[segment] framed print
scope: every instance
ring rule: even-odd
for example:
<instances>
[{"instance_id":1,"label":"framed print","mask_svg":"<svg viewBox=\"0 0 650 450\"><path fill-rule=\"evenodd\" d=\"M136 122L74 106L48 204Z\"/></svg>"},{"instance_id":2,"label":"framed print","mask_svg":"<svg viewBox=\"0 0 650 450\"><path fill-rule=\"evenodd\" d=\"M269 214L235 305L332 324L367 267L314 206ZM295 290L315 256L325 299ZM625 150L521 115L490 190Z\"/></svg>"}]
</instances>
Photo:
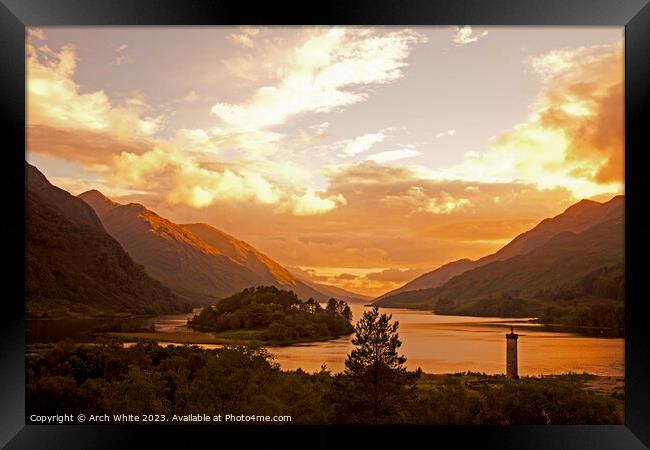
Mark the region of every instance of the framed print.
<instances>
[{"instance_id":1,"label":"framed print","mask_svg":"<svg viewBox=\"0 0 650 450\"><path fill-rule=\"evenodd\" d=\"M9 161L5 175L6 235L13 253L8 258L1 373L4 388L1 443L7 448L57 448L176 447L189 442L262 439L266 445L313 442L328 446L376 439L395 445L425 440L502 448L646 448L650 444L648 343L643 306L642 251L649 247L641 228L644 132L648 117L650 8L644 0L581 2L364 2L329 3L303 8L201 1L2 1L2 114Z\"/></svg>"}]
</instances>

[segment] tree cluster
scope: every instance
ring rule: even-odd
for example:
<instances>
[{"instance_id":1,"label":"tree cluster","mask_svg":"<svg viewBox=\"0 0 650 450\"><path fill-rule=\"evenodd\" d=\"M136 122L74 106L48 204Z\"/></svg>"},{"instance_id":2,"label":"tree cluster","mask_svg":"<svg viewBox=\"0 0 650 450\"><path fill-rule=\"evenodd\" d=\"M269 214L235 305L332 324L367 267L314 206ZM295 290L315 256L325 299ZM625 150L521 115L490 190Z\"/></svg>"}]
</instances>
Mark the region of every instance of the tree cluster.
<instances>
[{"instance_id":1,"label":"tree cluster","mask_svg":"<svg viewBox=\"0 0 650 450\"><path fill-rule=\"evenodd\" d=\"M302 302L293 291L281 290L273 286L259 286L250 288L219 301L216 305L207 307L189 321L190 326L198 330L219 332L246 329L261 330L260 336L262 340L284 343L306 340L328 339L352 333L354 329L351 324L352 314L348 305L344 302L331 298L325 308L312 298Z\"/></svg>"},{"instance_id":2,"label":"tree cluster","mask_svg":"<svg viewBox=\"0 0 650 450\"><path fill-rule=\"evenodd\" d=\"M597 329L605 329L609 337L624 337L625 310L624 306L608 305L599 305L587 306L584 305L580 306L551 306L546 309L540 318L541 322L547 324L556 324L571 327L585 327Z\"/></svg>"}]
</instances>

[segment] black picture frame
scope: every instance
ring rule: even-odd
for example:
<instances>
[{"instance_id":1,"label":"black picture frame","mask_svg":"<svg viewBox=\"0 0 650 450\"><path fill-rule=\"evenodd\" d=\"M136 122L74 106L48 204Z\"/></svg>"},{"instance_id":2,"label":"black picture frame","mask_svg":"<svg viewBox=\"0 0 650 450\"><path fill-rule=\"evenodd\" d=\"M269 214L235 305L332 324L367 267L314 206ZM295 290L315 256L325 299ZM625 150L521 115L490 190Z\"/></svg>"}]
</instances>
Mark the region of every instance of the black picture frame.
<instances>
[{"instance_id":1,"label":"black picture frame","mask_svg":"<svg viewBox=\"0 0 650 450\"><path fill-rule=\"evenodd\" d=\"M616 25L625 27L626 214L626 325L625 358L626 383L625 426L505 426L449 427L437 426L360 428L347 433L346 439L365 440L370 433L387 445L403 445L406 438L439 446L444 441L461 448L470 443L490 448L581 449L636 449L650 447L650 342L643 307L644 298L643 251L649 249L647 233L642 231L644 200L643 158L649 121L650 64L650 5L647 0L457 0L453 1L421 0L386 1L354 0L296 4L269 2L251 4L229 0L111 0L0 0L0 86L5 168L3 175L5 214L0 226L11 251L5 258L5 297L2 303L2 338L0 346L0 383L1 395L0 444L11 449L44 448L88 448L179 447L204 438L216 446L225 445L226 439L236 437L239 446L264 433L266 447L274 448L291 444L322 446L344 429L337 427L233 427L229 428L193 427L135 427L72 425L25 425L24 370L24 288L23 283L24 239L24 158L17 149L25 144L25 26L118 25L296 25L340 24L363 25Z\"/></svg>"}]
</instances>

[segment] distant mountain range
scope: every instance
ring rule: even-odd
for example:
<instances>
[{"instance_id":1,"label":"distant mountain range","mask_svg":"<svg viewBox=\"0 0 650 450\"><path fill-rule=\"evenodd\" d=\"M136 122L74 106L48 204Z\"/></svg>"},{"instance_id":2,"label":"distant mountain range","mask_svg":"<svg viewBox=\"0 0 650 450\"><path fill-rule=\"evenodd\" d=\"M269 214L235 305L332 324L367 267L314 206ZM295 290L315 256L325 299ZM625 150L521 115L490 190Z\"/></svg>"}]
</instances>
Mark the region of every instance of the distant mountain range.
<instances>
[{"instance_id":1,"label":"distant mountain range","mask_svg":"<svg viewBox=\"0 0 650 450\"><path fill-rule=\"evenodd\" d=\"M451 313L475 313L480 310L486 311L500 302L516 299L535 302L539 305L552 298L591 295L595 297L610 299L620 298L624 271L624 196L618 196L605 203L583 200L573 205L558 216L544 220L532 229L518 236L497 252L475 261L465 259L450 263L423 275L401 287L378 298L374 303L379 306L403 307L432 309L441 303L440 308Z\"/></svg>"},{"instance_id":2,"label":"distant mountain range","mask_svg":"<svg viewBox=\"0 0 650 450\"><path fill-rule=\"evenodd\" d=\"M251 286L270 285L287 290L293 290L301 299L312 297L319 301L325 301L332 297L333 288L313 285L297 278L275 261L250 245L207 224L175 224L138 203L120 204L110 199L97 190L90 190L79 195L98 215L107 231L120 243L133 259L144 266L148 274L160 281L182 297L203 303L210 303L233 294ZM350 298L356 295L343 290Z\"/></svg>"},{"instance_id":3,"label":"distant mountain range","mask_svg":"<svg viewBox=\"0 0 650 450\"><path fill-rule=\"evenodd\" d=\"M38 169L26 163L26 303L28 316L155 314L188 311L191 305L211 303L251 286L270 285L293 291L300 297L325 301L332 297L352 302L368 303L371 298L333 286L317 283L298 271L287 269L249 244L204 223L177 224L136 203L119 204L93 189L75 197L50 183ZM377 306L430 309L449 314L490 315L523 315L537 312L550 302L591 302L618 301L624 299L624 196L618 196L605 203L584 200L518 236L497 252L477 260L463 259L446 264L376 299Z\"/></svg>"},{"instance_id":4,"label":"distant mountain range","mask_svg":"<svg viewBox=\"0 0 650 450\"><path fill-rule=\"evenodd\" d=\"M131 314L135 315L172 313L190 311L190 305L159 282L149 277L142 266L135 263L116 240L107 233L95 212L83 201L52 185L38 169L26 163L26 196L25 200L26 230L26 312L28 317L54 317L76 315L90 316Z\"/></svg>"}]
</instances>

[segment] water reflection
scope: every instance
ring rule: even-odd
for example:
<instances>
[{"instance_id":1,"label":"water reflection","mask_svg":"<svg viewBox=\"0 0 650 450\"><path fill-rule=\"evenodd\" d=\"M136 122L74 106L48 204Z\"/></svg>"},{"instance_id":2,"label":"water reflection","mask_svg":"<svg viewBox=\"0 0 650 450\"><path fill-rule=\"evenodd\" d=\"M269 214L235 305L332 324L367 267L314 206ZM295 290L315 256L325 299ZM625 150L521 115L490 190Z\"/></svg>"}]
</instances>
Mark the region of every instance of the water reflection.
<instances>
[{"instance_id":1,"label":"water reflection","mask_svg":"<svg viewBox=\"0 0 650 450\"><path fill-rule=\"evenodd\" d=\"M50 320L26 320L26 342L31 343L48 343L57 342L68 338L78 342L94 342L94 333L114 331L158 331L162 332L191 331L187 326L187 319L198 313L201 308L197 308L190 313L145 317L112 319L72 319Z\"/></svg>"},{"instance_id":2,"label":"water reflection","mask_svg":"<svg viewBox=\"0 0 650 450\"><path fill-rule=\"evenodd\" d=\"M624 376L624 340L587 337L572 333L551 331L538 324L531 323L526 319L485 318L458 316L438 316L426 311L387 309L400 324L401 350L408 359L407 366L412 369L419 367L427 373L451 373L471 370L488 373L503 373L505 369L505 335L512 324L519 335L519 374L524 375L534 375L584 371L601 375ZM317 371L324 362L333 371L343 370L345 355L352 349L351 338L347 337L323 343L270 349L282 367L288 369L302 368L307 371ZM352 306L355 320L364 312L361 306Z\"/></svg>"},{"instance_id":3,"label":"water reflection","mask_svg":"<svg viewBox=\"0 0 650 450\"><path fill-rule=\"evenodd\" d=\"M571 371L580 373L584 371L599 375L624 376L624 340L591 337L565 331L553 330L525 319L513 319L455 316L438 316L426 311L394 309L381 309L400 322L399 333L403 343L401 350L408 359L407 364L410 369L421 368L428 373L450 373L468 371L491 373L503 373L505 369L505 334L512 325L519 335L519 375L557 374ZM301 369L311 372L318 371L324 363L333 372L343 371L345 358L352 348L351 335L326 342L293 345L288 347L268 347L270 351L283 369ZM186 321L193 314L185 314L137 320L146 329L153 324L156 331L164 332L187 331ZM40 330L50 342L60 340L53 323ZM355 321L359 319L365 308L361 305L351 305ZM202 344L203 348L214 348L218 345ZM78 331L84 327L77 324Z\"/></svg>"}]
</instances>

